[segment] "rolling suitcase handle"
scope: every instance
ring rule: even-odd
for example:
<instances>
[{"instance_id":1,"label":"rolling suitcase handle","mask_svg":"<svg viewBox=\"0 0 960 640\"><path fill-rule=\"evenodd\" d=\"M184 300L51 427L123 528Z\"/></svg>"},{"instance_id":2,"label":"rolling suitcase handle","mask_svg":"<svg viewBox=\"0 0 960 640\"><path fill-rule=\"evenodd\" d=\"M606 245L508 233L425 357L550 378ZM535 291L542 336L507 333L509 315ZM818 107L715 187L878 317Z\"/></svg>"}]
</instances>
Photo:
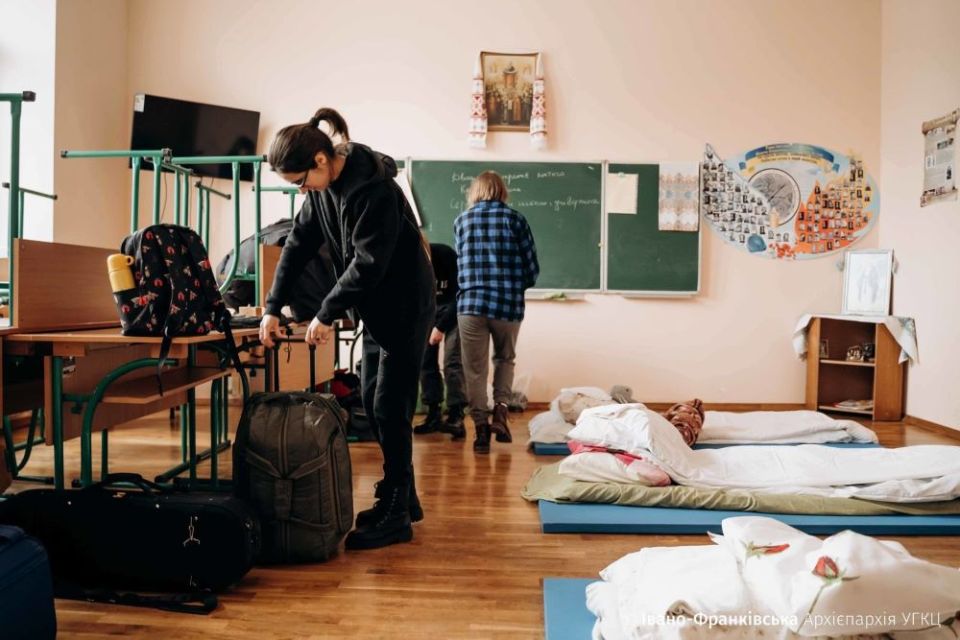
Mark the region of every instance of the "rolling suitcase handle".
<instances>
[{"instance_id":1,"label":"rolling suitcase handle","mask_svg":"<svg viewBox=\"0 0 960 640\"><path fill-rule=\"evenodd\" d=\"M316 345L308 345L309 361L309 392L316 392L316 364L315 360L316 354ZM274 349L272 372L273 376L273 391L277 392L281 391L280 386L279 368L280 364L279 352L281 347L277 344Z\"/></svg>"}]
</instances>

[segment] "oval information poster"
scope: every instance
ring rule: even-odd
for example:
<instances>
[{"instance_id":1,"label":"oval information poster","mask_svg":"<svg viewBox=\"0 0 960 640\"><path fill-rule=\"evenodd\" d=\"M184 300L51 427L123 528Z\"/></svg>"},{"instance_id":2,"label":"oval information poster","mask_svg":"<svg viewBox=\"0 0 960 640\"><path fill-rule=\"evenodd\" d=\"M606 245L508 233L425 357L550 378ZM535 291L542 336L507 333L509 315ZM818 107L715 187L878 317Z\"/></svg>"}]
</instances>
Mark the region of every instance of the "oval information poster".
<instances>
[{"instance_id":1,"label":"oval information poster","mask_svg":"<svg viewBox=\"0 0 960 640\"><path fill-rule=\"evenodd\" d=\"M879 213L879 197L876 184L865 170L861 159L855 156L847 156L809 144L771 144L751 150L736 157L724 160L707 144L701 174L701 207L705 220L726 242L755 255L779 259L801 259L814 258L845 249L865 235L875 223Z\"/></svg>"}]
</instances>

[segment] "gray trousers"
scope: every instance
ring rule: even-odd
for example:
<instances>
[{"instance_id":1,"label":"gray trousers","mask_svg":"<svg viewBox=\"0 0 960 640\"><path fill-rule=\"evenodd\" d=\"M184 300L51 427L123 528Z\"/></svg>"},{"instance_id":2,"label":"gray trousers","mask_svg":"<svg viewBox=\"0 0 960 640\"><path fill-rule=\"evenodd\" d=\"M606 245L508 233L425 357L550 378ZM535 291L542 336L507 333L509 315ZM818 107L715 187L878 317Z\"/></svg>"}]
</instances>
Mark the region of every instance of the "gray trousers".
<instances>
[{"instance_id":1,"label":"gray trousers","mask_svg":"<svg viewBox=\"0 0 960 640\"><path fill-rule=\"evenodd\" d=\"M471 407L470 413L475 425L487 422L490 415L488 407L487 382L489 370L490 343L492 338L494 354L492 359L494 366L493 387L494 403L507 403L512 389L514 374L515 348L521 322L497 320L481 316L459 315L458 320L464 376L466 383L468 400Z\"/></svg>"}]
</instances>

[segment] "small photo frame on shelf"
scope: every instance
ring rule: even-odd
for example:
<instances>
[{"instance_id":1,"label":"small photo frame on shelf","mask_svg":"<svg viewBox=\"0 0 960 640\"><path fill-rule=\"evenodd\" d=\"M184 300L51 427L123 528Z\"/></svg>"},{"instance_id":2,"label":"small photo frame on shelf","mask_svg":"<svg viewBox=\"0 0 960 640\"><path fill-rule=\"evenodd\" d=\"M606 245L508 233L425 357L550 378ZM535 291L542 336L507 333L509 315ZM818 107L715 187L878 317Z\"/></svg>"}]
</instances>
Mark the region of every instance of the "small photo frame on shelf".
<instances>
[{"instance_id":1,"label":"small photo frame on shelf","mask_svg":"<svg viewBox=\"0 0 960 640\"><path fill-rule=\"evenodd\" d=\"M820 340L819 353L819 357L822 359L829 359L829 340L824 338Z\"/></svg>"},{"instance_id":2,"label":"small photo frame on shelf","mask_svg":"<svg viewBox=\"0 0 960 640\"><path fill-rule=\"evenodd\" d=\"M863 362L864 358L863 349L861 345L857 344L849 347L846 353L846 360L852 362Z\"/></svg>"},{"instance_id":3,"label":"small photo frame on shelf","mask_svg":"<svg viewBox=\"0 0 960 640\"><path fill-rule=\"evenodd\" d=\"M842 307L842 315L889 316L892 286L893 250L876 250L860 250L847 252L845 256Z\"/></svg>"}]
</instances>

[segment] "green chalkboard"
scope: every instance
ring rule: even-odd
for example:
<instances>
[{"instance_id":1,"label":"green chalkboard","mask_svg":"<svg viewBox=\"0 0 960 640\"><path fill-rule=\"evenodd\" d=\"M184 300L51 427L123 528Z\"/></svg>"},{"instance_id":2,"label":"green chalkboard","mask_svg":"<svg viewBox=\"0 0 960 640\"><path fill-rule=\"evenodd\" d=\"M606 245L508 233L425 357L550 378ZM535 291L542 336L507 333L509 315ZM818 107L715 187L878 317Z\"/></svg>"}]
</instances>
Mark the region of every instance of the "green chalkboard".
<instances>
[{"instance_id":1,"label":"green chalkboard","mask_svg":"<svg viewBox=\"0 0 960 640\"><path fill-rule=\"evenodd\" d=\"M602 178L601 163L480 162L472 161L427 161L413 160L411 175L413 192L429 241L454 245L453 221L466 207L466 193L473 178L482 171L493 170L503 177L510 191L510 205L525 216L531 227L535 239L541 270L536 289L599 290L601 285L601 206Z\"/></svg>"},{"instance_id":2,"label":"green chalkboard","mask_svg":"<svg viewBox=\"0 0 960 640\"><path fill-rule=\"evenodd\" d=\"M609 164L608 173L636 174L638 178L637 215L611 213L607 215L608 250L607 255L607 290L612 291L676 294L693 294L699 291L700 232L659 231L658 226L659 194L659 164Z\"/></svg>"}]
</instances>

